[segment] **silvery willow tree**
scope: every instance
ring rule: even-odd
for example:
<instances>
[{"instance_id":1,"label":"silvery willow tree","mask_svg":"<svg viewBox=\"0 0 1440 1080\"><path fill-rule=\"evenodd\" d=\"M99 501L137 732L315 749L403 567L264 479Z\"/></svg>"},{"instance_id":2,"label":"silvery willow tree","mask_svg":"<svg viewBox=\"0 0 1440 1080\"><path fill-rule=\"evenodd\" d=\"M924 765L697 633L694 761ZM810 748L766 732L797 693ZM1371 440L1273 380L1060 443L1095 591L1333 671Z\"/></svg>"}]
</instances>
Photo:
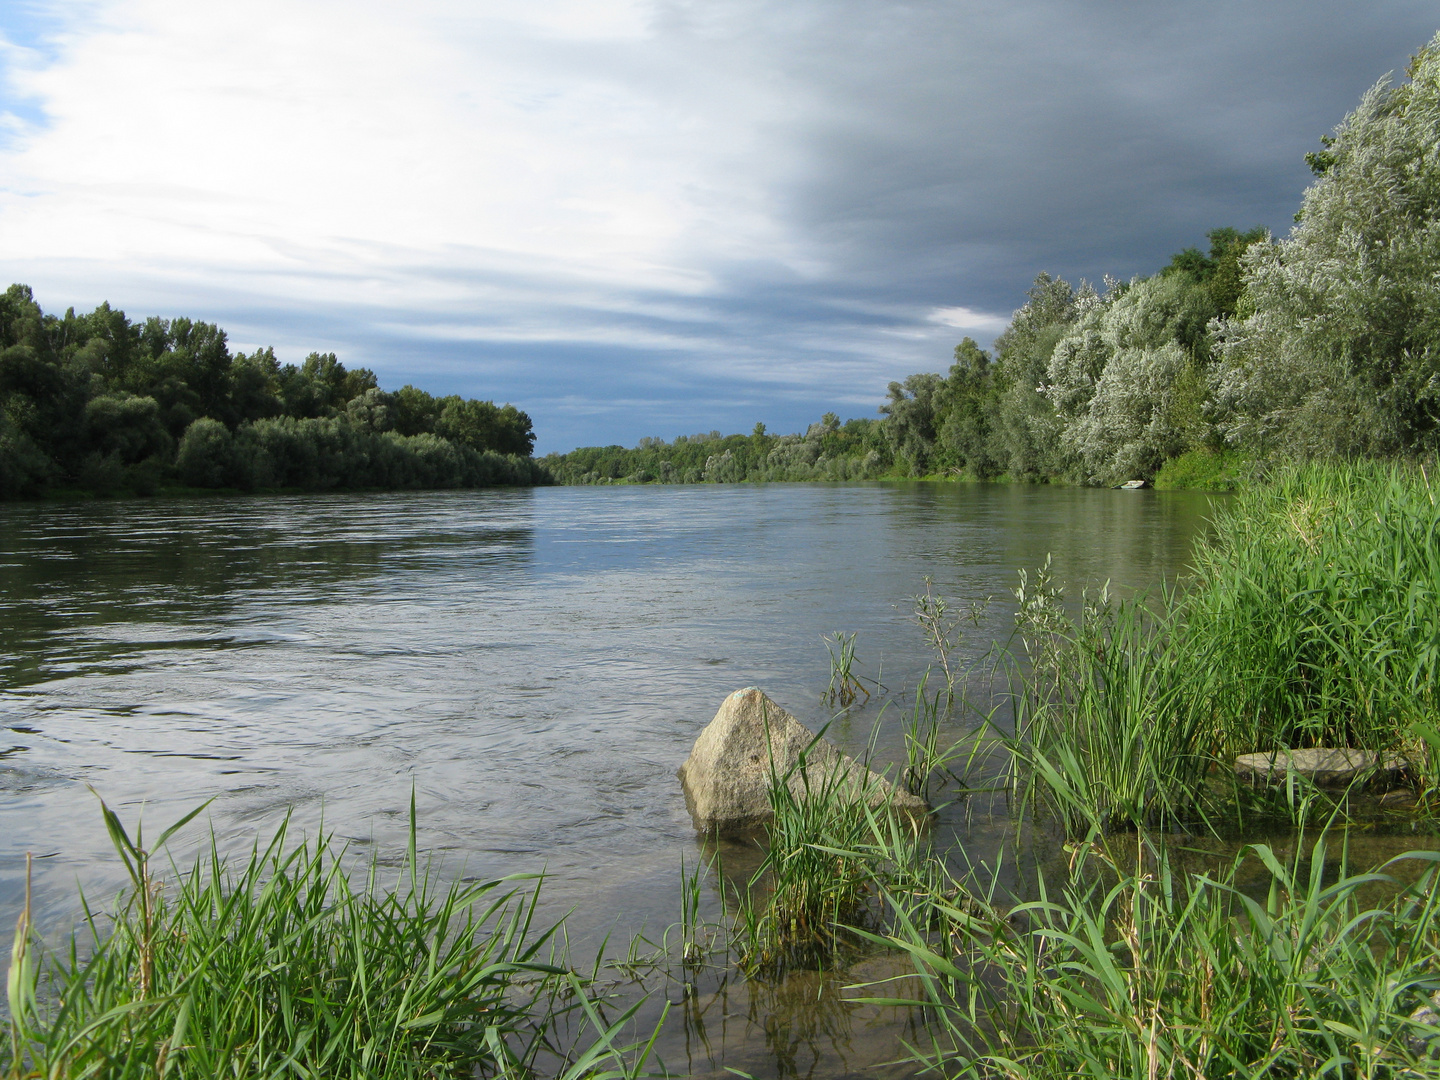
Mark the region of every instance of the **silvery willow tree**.
<instances>
[{"instance_id":1,"label":"silvery willow tree","mask_svg":"<svg viewBox=\"0 0 1440 1080\"><path fill-rule=\"evenodd\" d=\"M1151 478L1163 463L1199 443L1206 433L1201 414L1201 380L1198 374L1206 346L1205 327L1216 311L1209 291L1189 274L1175 273L1134 281L1128 286L1112 286L1104 297L1088 296L1077 301L1079 316L1072 329L1054 346L1047 369L1046 393L1062 423L1060 443L1076 462L1083 482L1109 484L1137 477Z\"/></svg>"},{"instance_id":2,"label":"silvery willow tree","mask_svg":"<svg viewBox=\"0 0 1440 1080\"><path fill-rule=\"evenodd\" d=\"M1306 192L1294 228L1285 240L1253 246L1243 260L1245 289L1235 317L1219 328L1219 361L1213 372L1215 418L1228 443L1282 456L1381 455L1434 451L1440 443L1440 37L1439 33L1409 64L1409 82L1395 87L1382 79L1309 160L1318 178Z\"/></svg>"}]
</instances>

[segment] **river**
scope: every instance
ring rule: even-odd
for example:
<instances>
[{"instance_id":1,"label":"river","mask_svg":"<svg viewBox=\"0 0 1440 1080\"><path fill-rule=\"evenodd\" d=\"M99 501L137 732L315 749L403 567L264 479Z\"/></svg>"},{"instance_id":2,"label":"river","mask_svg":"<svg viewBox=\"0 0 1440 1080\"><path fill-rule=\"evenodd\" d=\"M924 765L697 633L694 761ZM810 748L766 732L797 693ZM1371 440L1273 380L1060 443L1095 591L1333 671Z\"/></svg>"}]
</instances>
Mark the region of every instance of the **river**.
<instances>
[{"instance_id":1,"label":"river","mask_svg":"<svg viewBox=\"0 0 1440 1080\"><path fill-rule=\"evenodd\" d=\"M693 862L698 848L674 771L728 692L756 684L809 724L825 723L829 666L822 634L856 632L860 673L885 687L831 728L839 742L859 744L887 700L894 718L932 657L909 615L926 578L958 606L993 598L960 650L973 660L1010 634L1017 570L1037 567L1049 553L1071 597L1086 583L1146 589L1183 573L1192 541L1212 511L1212 497L1193 493L914 483L909 484L623 487L0 505L0 781L5 827L0 836L0 925L12 926L22 900L24 853L35 854L37 906L52 933L74 917L77 880L91 898L108 896L122 881L88 783L130 822L142 815L152 831L213 797L205 818L226 850L240 850L290 812L302 829L325 828L387 862L402 851L412 789L418 806L420 844L452 871L480 877L545 869L544 911L571 916L576 943L660 928L678 919L680 858ZM669 1044L668 1064L703 1074L725 1062L756 1074L846 1075L888 1054L896 1018L871 1019L888 1033L866 1043L844 1010L807 1038L764 1031L814 987L749 987L734 1027L704 1047L689 1024ZM899 757L895 722L882 720L879 757ZM207 828L198 823L172 845L181 863Z\"/></svg>"}]
</instances>

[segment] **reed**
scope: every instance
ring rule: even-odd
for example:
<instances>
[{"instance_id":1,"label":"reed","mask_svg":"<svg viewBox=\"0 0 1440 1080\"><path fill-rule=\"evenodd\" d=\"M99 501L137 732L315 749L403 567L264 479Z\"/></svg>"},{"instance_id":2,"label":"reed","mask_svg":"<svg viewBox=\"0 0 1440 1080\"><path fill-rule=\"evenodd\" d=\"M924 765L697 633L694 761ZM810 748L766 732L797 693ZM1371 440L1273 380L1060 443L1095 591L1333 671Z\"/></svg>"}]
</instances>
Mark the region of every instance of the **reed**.
<instances>
[{"instance_id":1,"label":"reed","mask_svg":"<svg viewBox=\"0 0 1440 1080\"><path fill-rule=\"evenodd\" d=\"M864 924L871 876L859 848L868 831L868 782L859 791L840 765L811 764L803 752L788 772L772 776L769 793L772 811L765 859L740 897L732 936L740 968L750 975L774 975L791 966L823 967L853 925Z\"/></svg>"},{"instance_id":2,"label":"reed","mask_svg":"<svg viewBox=\"0 0 1440 1080\"><path fill-rule=\"evenodd\" d=\"M1293 466L1217 514L1211 536L1197 544L1192 579L1147 598L1119 601L1104 591L1086 594L1073 617L1046 566L1017 588L1017 628L1025 662L1012 664L1010 694L1016 724L998 733L1010 752L1016 788L1054 812L1073 836L1097 828L1188 824L1239 809L1238 790L1223 781L1238 753L1320 745L1404 753L1416 783L1433 794L1440 783L1440 744L1426 738L1440 728L1440 517L1426 473L1419 468L1371 463Z\"/></svg>"},{"instance_id":3,"label":"reed","mask_svg":"<svg viewBox=\"0 0 1440 1080\"><path fill-rule=\"evenodd\" d=\"M723 872L719 868L719 854L708 865L703 858L697 860L693 868L687 869L683 855L681 863L681 919L678 925L679 937L679 958L683 969L694 971L702 967L710 956L723 947L725 936L722 926L705 921L702 913L703 881L706 870L715 870L718 878L723 881ZM669 958L668 942L662 954Z\"/></svg>"},{"instance_id":4,"label":"reed","mask_svg":"<svg viewBox=\"0 0 1440 1080\"><path fill-rule=\"evenodd\" d=\"M942 745L942 718L950 716L954 693L949 689L928 693L930 671L926 670L917 686L911 711L903 720L902 733L906 751L906 763L899 776L905 790L931 803L939 785L952 781L960 786L957 796L962 798L971 792L966 786L969 772L979 754L986 725L981 724L969 738L957 738L948 745ZM958 774L955 770L963 759L964 767Z\"/></svg>"},{"instance_id":5,"label":"reed","mask_svg":"<svg viewBox=\"0 0 1440 1080\"><path fill-rule=\"evenodd\" d=\"M1284 862L1266 845L1253 845L1217 877L1178 872L1163 849L1143 838L1124 851L1097 833L1075 848L1075 872L1058 889L1040 877L1037 900L1007 908L950 880L917 917L914 897L892 898L895 930L866 937L907 950L926 989L923 1003L932 1019L928 1043L910 1048L914 1061L932 1075L947 1077L1314 1077L1389 1077L1434 1075L1437 1029L1426 1024L1424 1010L1439 985L1440 931L1436 874L1440 853L1415 851L1374 872L1327 874L1324 836L1305 859ZM1260 861L1269 877L1259 896L1239 888L1240 865L1247 858ZM868 996L861 1001L900 1005L897 999ZM1389 900L1367 900L1378 888L1389 890ZM851 988L874 995L877 986Z\"/></svg>"},{"instance_id":6,"label":"reed","mask_svg":"<svg viewBox=\"0 0 1440 1080\"><path fill-rule=\"evenodd\" d=\"M284 1076L366 1077L525 1076L543 1054L561 1076L630 1076L642 1069L649 1047L618 1043L635 1009L609 1022L555 946L556 927L535 928L536 892L525 888L531 874L476 884L443 884L417 860L413 798L408 857L395 882L382 882L378 865L352 876L328 835L292 843L287 822L237 866L220 856L214 838L189 871L155 877L139 831L133 839L108 806L101 811L133 884L106 916L86 906L83 928L56 952L43 951L23 915L10 970L11 1047L4 1074L13 1078ZM556 1045L559 1028L590 1031L585 1044ZM156 849L198 810L161 834Z\"/></svg>"},{"instance_id":7,"label":"reed","mask_svg":"<svg viewBox=\"0 0 1440 1080\"><path fill-rule=\"evenodd\" d=\"M1411 728L1418 722L1433 726L1440 709L1440 515L1427 473L1419 467L1370 463L1316 465L1288 468L1217 515L1212 539L1196 548L1195 580L1185 607L1187 663L1208 690L1215 752L1231 754L1282 746L1326 745L1420 750Z\"/></svg>"},{"instance_id":8,"label":"reed","mask_svg":"<svg viewBox=\"0 0 1440 1080\"><path fill-rule=\"evenodd\" d=\"M1012 759L1012 777L1017 787L1053 812L1073 836L1097 828L1188 823L1203 811L1204 781L1213 759L1204 749L1206 733L1176 626L1176 600L1172 593L1163 594L1157 615L1142 599L1118 601L1105 589L1085 595L1078 620L1046 605L1041 616L1021 598L1021 634L1033 662L1028 672L1012 672L1013 732L998 732Z\"/></svg>"},{"instance_id":9,"label":"reed","mask_svg":"<svg viewBox=\"0 0 1440 1080\"><path fill-rule=\"evenodd\" d=\"M831 676L827 692L823 697L832 705L838 704L846 708L856 701L860 693L868 700L871 694L852 670L856 661L855 651L858 634L837 631L830 635L821 635L830 659Z\"/></svg>"},{"instance_id":10,"label":"reed","mask_svg":"<svg viewBox=\"0 0 1440 1080\"><path fill-rule=\"evenodd\" d=\"M956 685L964 673L955 655L963 639L962 623L967 622L978 628L989 605L989 598L972 602L962 611L957 611L948 599L935 591L933 579L927 576L924 580L924 592L911 597L912 609L910 621L919 627L926 642L934 654L944 681L948 704L954 704Z\"/></svg>"}]
</instances>

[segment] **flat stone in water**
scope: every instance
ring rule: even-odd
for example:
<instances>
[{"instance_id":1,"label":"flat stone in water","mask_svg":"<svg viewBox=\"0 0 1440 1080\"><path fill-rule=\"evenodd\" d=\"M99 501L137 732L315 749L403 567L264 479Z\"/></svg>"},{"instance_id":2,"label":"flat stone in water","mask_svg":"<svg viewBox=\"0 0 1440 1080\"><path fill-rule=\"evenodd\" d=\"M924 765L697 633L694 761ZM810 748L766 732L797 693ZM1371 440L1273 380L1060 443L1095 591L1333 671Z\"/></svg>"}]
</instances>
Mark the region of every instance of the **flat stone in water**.
<instances>
[{"instance_id":1,"label":"flat stone in water","mask_svg":"<svg viewBox=\"0 0 1440 1080\"><path fill-rule=\"evenodd\" d=\"M1246 754L1236 757L1235 771L1238 776L1253 782L1283 782L1290 772L1322 786L1344 786L1369 775L1391 779L1405 768L1405 758L1391 752L1381 753L1355 749L1318 747Z\"/></svg>"}]
</instances>

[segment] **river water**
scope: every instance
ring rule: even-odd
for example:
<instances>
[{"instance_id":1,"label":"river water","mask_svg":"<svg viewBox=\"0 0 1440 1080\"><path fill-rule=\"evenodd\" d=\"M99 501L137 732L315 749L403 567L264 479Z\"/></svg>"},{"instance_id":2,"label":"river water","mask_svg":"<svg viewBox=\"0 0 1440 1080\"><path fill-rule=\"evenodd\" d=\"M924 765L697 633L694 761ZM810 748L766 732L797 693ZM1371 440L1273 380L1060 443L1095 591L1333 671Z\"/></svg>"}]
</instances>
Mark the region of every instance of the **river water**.
<instances>
[{"instance_id":1,"label":"river water","mask_svg":"<svg viewBox=\"0 0 1440 1080\"><path fill-rule=\"evenodd\" d=\"M956 605L994 598L961 650L973 660L1010 633L1017 571L1052 558L1072 597L1083 584L1147 588L1183 573L1192 541L1213 509L1201 493L918 484L625 487L0 505L0 926L12 927L22 899L24 853L34 853L37 908L52 931L74 917L77 880L95 898L122 884L89 784L127 819L159 829L207 798L209 827L230 851L270 833L287 811L308 831L321 825L387 862L403 851L409 800L416 793L420 846L440 856L449 872L483 877L544 869L543 910L570 916L577 944L660 929L679 918L679 864L699 852L674 772L727 693L756 684L809 724L825 723L829 665L821 634L856 632L860 673L886 688L830 729L839 742L861 744L886 700L878 757L899 758L898 713L932 657L909 615L927 576ZM892 1056L907 1019L839 1004L816 1010L821 983L798 978L778 987L756 984L715 989L710 1027L694 1016L661 1046L671 1069L724 1076L723 1064L759 1075L846 1076ZM198 823L172 845L180 862L207 829ZM976 823L948 822L964 842Z\"/></svg>"}]
</instances>

